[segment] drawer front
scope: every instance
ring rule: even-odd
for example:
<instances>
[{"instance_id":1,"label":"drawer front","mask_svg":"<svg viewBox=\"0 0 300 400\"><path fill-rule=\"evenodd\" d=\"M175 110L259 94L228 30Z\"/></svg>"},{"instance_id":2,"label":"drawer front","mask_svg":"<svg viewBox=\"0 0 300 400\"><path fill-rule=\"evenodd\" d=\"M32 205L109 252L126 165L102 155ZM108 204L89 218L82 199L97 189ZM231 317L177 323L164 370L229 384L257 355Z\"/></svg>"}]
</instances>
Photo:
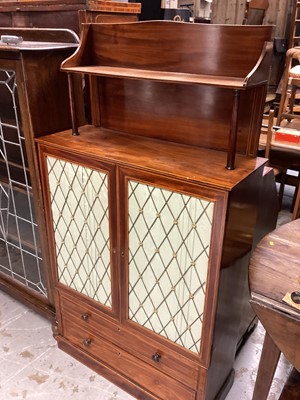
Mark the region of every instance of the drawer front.
<instances>
[{"instance_id":1,"label":"drawer front","mask_svg":"<svg viewBox=\"0 0 300 400\"><path fill-rule=\"evenodd\" d=\"M80 326L66 318L63 322L64 324L64 337L74 345L84 350L102 363L112 368L117 372L152 394L164 400L195 400L196 393L192 390L175 380L145 363L132 355L102 338L92 329L84 329Z\"/></svg>"},{"instance_id":2,"label":"drawer front","mask_svg":"<svg viewBox=\"0 0 300 400\"><path fill-rule=\"evenodd\" d=\"M69 320L73 321L79 326L88 331L95 332L100 336L136 356L151 367L180 381L193 390L196 390L197 386L200 366L192 359L190 359L151 339L143 337L142 335L137 336L136 332L128 329L118 323L102 317L93 307L86 303L61 295L60 298L62 314ZM65 320L63 320L63 333L65 336L66 327Z\"/></svg>"}]
</instances>

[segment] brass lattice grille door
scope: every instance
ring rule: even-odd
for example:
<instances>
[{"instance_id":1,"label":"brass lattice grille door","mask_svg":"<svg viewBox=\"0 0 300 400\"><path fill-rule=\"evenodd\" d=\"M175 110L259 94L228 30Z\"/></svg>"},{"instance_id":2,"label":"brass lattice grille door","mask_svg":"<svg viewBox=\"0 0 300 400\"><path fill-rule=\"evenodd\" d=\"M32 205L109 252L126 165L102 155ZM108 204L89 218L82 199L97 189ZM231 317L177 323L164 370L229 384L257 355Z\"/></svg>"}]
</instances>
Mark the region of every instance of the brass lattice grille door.
<instances>
[{"instance_id":1,"label":"brass lattice grille door","mask_svg":"<svg viewBox=\"0 0 300 400\"><path fill-rule=\"evenodd\" d=\"M200 351L201 338L210 246L214 203L206 200L130 180L128 180L128 205L129 265L128 269L129 279L129 319L146 328L196 353Z\"/></svg>"},{"instance_id":2,"label":"brass lattice grille door","mask_svg":"<svg viewBox=\"0 0 300 400\"><path fill-rule=\"evenodd\" d=\"M108 307L112 307L109 226L108 197L108 177L107 173L95 170L48 156L47 161L54 232L56 247L58 278L59 282L91 298Z\"/></svg>"}]
</instances>

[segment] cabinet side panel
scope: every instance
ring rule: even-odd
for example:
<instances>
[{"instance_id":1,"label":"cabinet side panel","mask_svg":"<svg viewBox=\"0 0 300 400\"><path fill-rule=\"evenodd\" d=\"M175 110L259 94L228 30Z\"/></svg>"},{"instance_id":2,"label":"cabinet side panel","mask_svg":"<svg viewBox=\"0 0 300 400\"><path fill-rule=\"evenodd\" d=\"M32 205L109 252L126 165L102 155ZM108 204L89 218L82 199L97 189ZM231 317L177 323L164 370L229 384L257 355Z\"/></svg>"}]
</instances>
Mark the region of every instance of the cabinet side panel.
<instances>
[{"instance_id":1,"label":"cabinet side panel","mask_svg":"<svg viewBox=\"0 0 300 400\"><path fill-rule=\"evenodd\" d=\"M264 166L262 166L237 185L230 194L229 199L220 277L214 334L214 343L208 375L207 399L212 400L216 398L221 384L231 375L237 349L248 329L252 328L255 321L255 315L249 303L250 297L248 278L248 268L250 257L257 240L257 228L266 222L268 211L263 216L263 207L269 208L270 204L263 204L261 200L262 186L267 184L263 176ZM268 184L269 189L273 188ZM273 196L276 193L272 190ZM272 200L276 202L276 197ZM261 220L257 221L259 216Z\"/></svg>"}]
</instances>

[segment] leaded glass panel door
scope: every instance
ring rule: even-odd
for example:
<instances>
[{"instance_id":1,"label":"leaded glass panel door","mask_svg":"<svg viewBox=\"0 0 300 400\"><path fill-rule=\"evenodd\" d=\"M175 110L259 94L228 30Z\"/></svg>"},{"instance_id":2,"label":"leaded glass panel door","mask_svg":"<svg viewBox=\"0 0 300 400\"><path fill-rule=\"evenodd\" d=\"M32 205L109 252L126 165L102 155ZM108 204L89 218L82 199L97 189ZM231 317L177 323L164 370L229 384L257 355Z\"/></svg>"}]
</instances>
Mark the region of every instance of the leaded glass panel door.
<instances>
[{"instance_id":1,"label":"leaded glass panel door","mask_svg":"<svg viewBox=\"0 0 300 400\"><path fill-rule=\"evenodd\" d=\"M47 301L48 294L46 278L44 273L43 260L39 237L38 226L35 209L33 189L34 179L32 179L28 157L28 149L31 150L30 138L26 135L20 102L20 89L17 84L18 76L21 72L17 64L8 60L2 61L3 66L0 70L0 271L17 283L21 283L24 288L30 290L30 296L36 294L43 301ZM29 112L23 110L23 116Z\"/></svg>"},{"instance_id":2,"label":"leaded glass panel door","mask_svg":"<svg viewBox=\"0 0 300 400\"><path fill-rule=\"evenodd\" d=\"M96 169L74 162L48 155L46 158L52 219L56 258L56 280L60 286L69 288L76 292L86 296L112 312L114 306L115 296L112 289L112 269L114 249L114 242L111 225L114 213L110 208L110 188L114 179L111 175L109 170Z\"/></svg>"},{"instance_id":3,"label":"leaded glass panel door","mask_svg":"<svg viewBox=\"0 0 300 400\"><path fill-rule=\"evenodd\" d=\"M216 284L210 280L210 267L216 271L217 265L211 262L211 252L213 247L216 251L216 244L212 243L215 212L219 205L213 195L201 195L201 191L191 196L192 190L186 192L179 188L170 188L168 181L162 186L157 185L157 178L150 177L149 182L140 179L134 176L125 178L125 188L128 204L125 234L128 246L125 264L127 268L128 278L127 299L128 309L125 317L130 324L136 324L195 354L200 354L205 321L211 318L205 315L205 310L212 299L207 300L208 287Z\"/></svg>"}]
</instances>

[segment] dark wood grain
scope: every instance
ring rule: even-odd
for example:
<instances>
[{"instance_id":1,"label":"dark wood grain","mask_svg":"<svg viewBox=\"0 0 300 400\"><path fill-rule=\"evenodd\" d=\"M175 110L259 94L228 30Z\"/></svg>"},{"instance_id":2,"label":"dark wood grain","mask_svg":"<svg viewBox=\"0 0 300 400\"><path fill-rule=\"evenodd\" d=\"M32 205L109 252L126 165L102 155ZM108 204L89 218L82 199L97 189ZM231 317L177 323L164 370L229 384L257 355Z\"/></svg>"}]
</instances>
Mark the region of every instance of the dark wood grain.
<instances>
[{"instance_id":1,"label":"dark wood grain","mask_svg":"<svg viewBox=\"0 0 300 400\"><path fill-rule=\"evenodd\" d=\"M107 12L97 10L93 10L89 9L90 10L79 10L78 15L79 13L79 18L80 26L84 23L91 23L95 22L97 23L101 23L105 22L105 23L128 22L136 22L138 19L138 13L134 14L130 12L126 13L122 12L123 13L113 12Z\"/></svg>"},{"instance_id":2,"label":"dark wood grain","mask_svg":"<svg viewBox=\"0 0 300 400\"><path fill-rule=\"evenodd\" d=\"M192 389L196 390L197 388L199 370L200 366L196 356L187 352L179 353L170 347L167 341L158 344L158 342L152 338L141 335L137 335L134 329L124 325L114 319L99 313L99 304L89 301L83 296L78 297L78 295L66 290L66 288L61 287L60 292L61 309L63 316L73 321L78 325L95 332L107 340L129 352L133 352L139 356L145 363L167 374L180 381ZM152 355L159 350L162 357L162 363L154 363L152 359ZM84 313L88 313L89 317L86 321L81 320Z\"/></svg>"},{"instance_id":3,"label":"dark wood grain","mask_svg":"<svg viewBox=\"0 0 300 400\"><path fill-rule=\"evenodd\" d=\"M191 182L197 182L201 181L203 185L223 189L230 190L249 175L262 166L267 161L261 157L256 159L242 156L238 156L236 162L237 168L232 171L225 170L226 154L221 152L146 138L138 137L98 128L87 124L79 129L80 135L73 138L70 130L59 132L54 135L40 137L37 142L43 145L49 145L62 150L72 149L72 152L83 155L88 151L91 157L104 159L118 162L123 165L131 165L137 168L160 173Z\"/></svg>"},{"instance_id":4,"label":"dark wood grain","mask_svg":"<svg viewBox=\"0 0 300 400\"><path fill-rule=\"evenodd\" d=\"M74 321L66 319L64 322L64 336L72 343L94 356L98 354L101 361L120 374L125 375L133 380L137 384L144 387L145 392L166 400L195 400L195 392L171 377L149 366L144 362L128 353L121 348L113 345L108 341L96 335L94 331L77 326ZM83 341L87 338L91 338L91 343L90 347L84 347Z\"/></svg>"},{"instance_id":5,"label":"dark wood grain","mask_svg":"<svg viewBox=\"0 0 300 400\"><path fill-rule=\"evenodd\" d=\"M28 1L24 2L16 1L0 1L0 26L5 27L34 28L53 28L60 29L64 28L69 29L79 34L79 27L78 10L86 8L86 0L67 0L63 1L55 0L42 0L38 1Z\"/></svg>"},{"instance_id":6,"label":"dark wood grain","mask_svg":"<svg viewBox=\"0 0 300 400\"><path fill-rule=\"evenodd\" d=\"M300 220L296 220L288 224L283 225L272 233L268 235L259 243L253 256L249 268L249 277L251 284L251 291L282 303L282 299L287 292L299 291L300 285L298 278L300 275Z\"/></svg>"},{"instance_id":7,"label":"dark wood grain","mask_svg":"<svg viewBox=\"0 0 300 400\"><path fill-rule=\"evenodd\" d=\"M105 66L140 69L145 69L151 71L162 71L211 76L245 78L249 75L250 71L255 68L264 48L264 42L269 41L273 27L265 26L258 27L244 26L186 24L167 21L149 21L133 24L87 24L83 26L83 36L87 35L91 32L91 45L92 51L79 53L71 60L64 63L63 68L79 66ZM160 40L162 30L164 34L164 40ZM215 44L211 53L211 43ZM134 40L136 46L131 46ZM175 35L179 39L174 41ZM268 79L266 74L264 80Z\"/></svg>"},{"instance_id":8,"label":"dark wood grain","mask_svg":"<svg viewBox=\"0 0 300 400\"><path fill-rule=\"evenodd\" d=\"M267 398L272 379L277 363L279 354L281 351L296 369L300 370L299 342L300 322L300 313L298 309L282 301L285 294L300 290L300 264L299 260L300 250L299 242L300 234L300 220L295 220L276 229L265 237L259 244L252 257L249 269L249 277L251 292L251 305L266 330L266 337L261 358L253 399L262 400ZM266 378L264 371L269 368L269 373Z\"/></svg>"},{"instance_id":9,"label":"dark wood grain","mask_svg":"<svg viewBox=\"0 0 300 400\"><path fill-rule=\"evenodd\" d=\"M79 37L75 33L70 30L66 29L54 29L46 28L33 29L29 27L19 27L21 28L13 27L0 27L0 35L6 35L21 36L24 41L28 41L35 42L35 46L42 42L52 42L57 45L59 43L65 43L74 44L79 43Z\"/></svg>"},{"instance_id":10,"label":"dark wood grain","mask_svg":"<svg viewBox=\"0 0 300 400\"><path fill-rule=\"evenodd\" d=\"M298 400L300 397L300 374L294 367L292 371L293 372L291 372L285 385L281 393L279 400Z\"/></svg>"},{"instance_id":11,"label":"dark wood grain","mask_svg":"<svg viewBox=\"0 0 300 400\"><path fill-rule=\"evenodd\" d=\"M105 128L123 131L131 134L149 136L156 138L226 151L231 150L230 165L234 167L235 149L240 153L255 156L257 150L270 61L271 48L265 44L270 38L272 27L244 27L224 25L183 24L169 21L148 21L139 23L117 24L83 24L83 29L80 47L76 53L62 64L62 70L74 73L82 73L93 77L93 90L90 100L93 115L98 115L95 109L95 103L100 108L101 124ZM233 90L242 89L236 123L232 125L234 102ZM212 52L210 45L211 41L216 44ZM188 126L188 135L181 135ZM230 131L234 140L229 142ZM243 42L243 51L239 46ZM175 35L179 39L174 41Z\"/></svg>"}]
</instances>

